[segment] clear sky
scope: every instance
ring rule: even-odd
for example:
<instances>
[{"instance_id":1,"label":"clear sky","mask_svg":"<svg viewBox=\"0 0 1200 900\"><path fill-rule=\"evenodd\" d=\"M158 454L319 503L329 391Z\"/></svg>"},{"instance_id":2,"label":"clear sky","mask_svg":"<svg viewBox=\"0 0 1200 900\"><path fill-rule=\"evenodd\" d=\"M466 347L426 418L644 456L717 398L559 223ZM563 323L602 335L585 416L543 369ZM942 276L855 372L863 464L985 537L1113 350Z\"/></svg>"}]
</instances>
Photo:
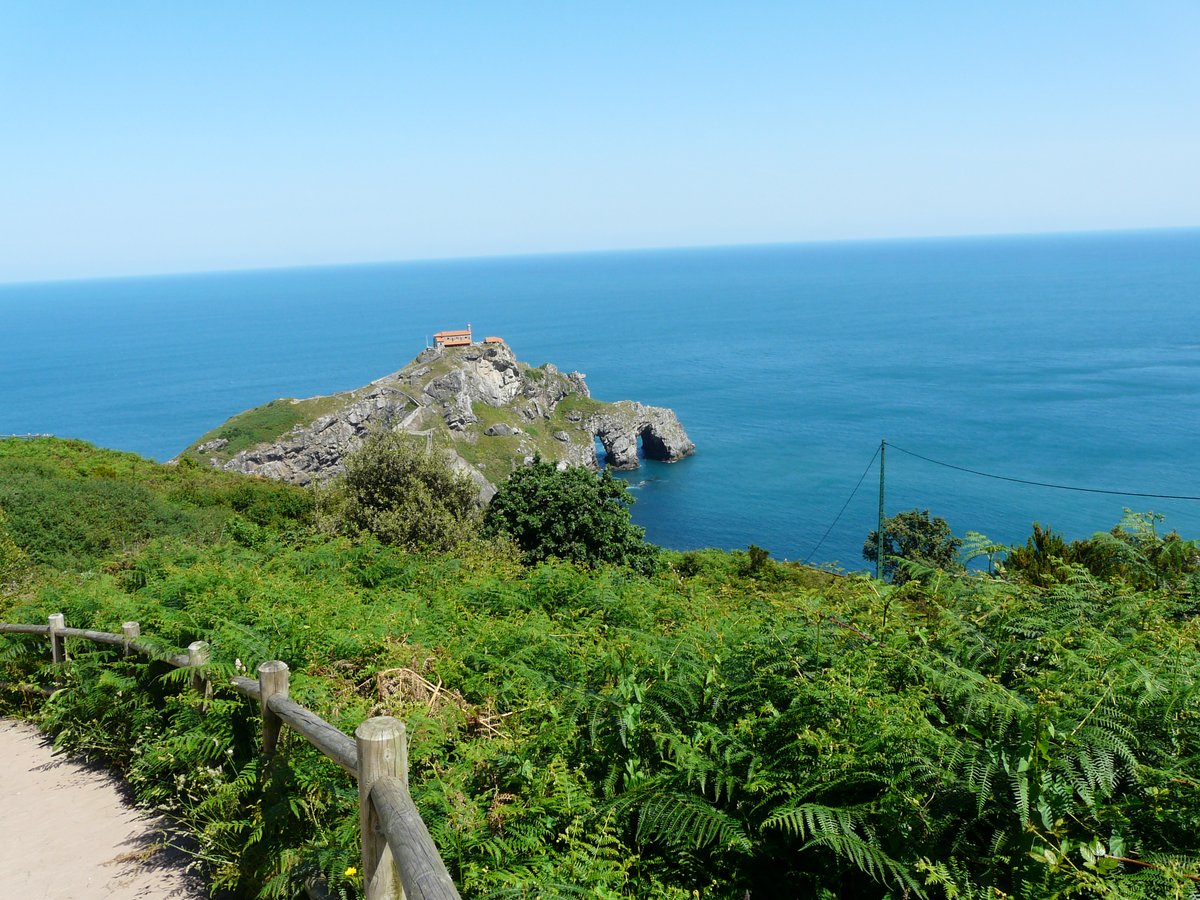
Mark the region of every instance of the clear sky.
<instances>
[{"instance_id":1,"label":"clear sky","mask_svg":"<svg viewBox=\"0 0 1200 900\"><path fill-rule=\"evenodd\" d=\"M1200 225L1200 2L1196 0L1038 0L1034 2L606 2L602 3L224 2L191 3L0 0L0 281L612 248Z\"/></svg>"}]
</instances>

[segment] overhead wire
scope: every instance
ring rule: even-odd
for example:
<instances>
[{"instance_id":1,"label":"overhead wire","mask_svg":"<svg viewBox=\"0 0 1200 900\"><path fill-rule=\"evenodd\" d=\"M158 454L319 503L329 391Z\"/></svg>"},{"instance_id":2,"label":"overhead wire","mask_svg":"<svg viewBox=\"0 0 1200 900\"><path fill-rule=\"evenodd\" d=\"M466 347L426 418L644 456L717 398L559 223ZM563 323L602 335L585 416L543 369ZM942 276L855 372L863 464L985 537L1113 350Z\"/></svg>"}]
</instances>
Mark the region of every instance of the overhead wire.
<instances>
[{"instance_id":1,"label":"overhead wire","mask_svg":"<svg viewBox=\"0 0 1200 900\"><path fill-rule=\"evenodd\" d=\"M823 535L804 560L803 564L807 565L815 555L847 509L878 457L882 446L882 442L871 458L854 488L840 510Z\"/></svg>"},{"instance_id":2,"label":"overhead wire","mask_svg":"<svg viewBox=\"0 0 1200 900\"><path fill-rule=\"evenodd\" d=\"M1095 488L1046 482L991 473L942 461L910 450L890 442L881 441L849 496L833 520L804 560L806 565L811 561L838 523L865 480L885 444L895 450L926 462L949 469L995 480L1040 487L1077 492L1117 496L1186 501L1200 501L1200 496L1129 491L1103 488Z\"/></svg>"},{"instance_id":3,"label":"overhead wire","mask_svg":"<svg viewBox=\"0 0 1200 900\"><path fill-rule=\"evenodd\" d=\"M1027 485L1087 493L1157 499L1200 501L1200 496L1179 495L1092 488L1037 481L995 474L945 462L911 451L887 441L888 447L930 463L954 470L992 479Z\"/></svg>"}]
</instances>

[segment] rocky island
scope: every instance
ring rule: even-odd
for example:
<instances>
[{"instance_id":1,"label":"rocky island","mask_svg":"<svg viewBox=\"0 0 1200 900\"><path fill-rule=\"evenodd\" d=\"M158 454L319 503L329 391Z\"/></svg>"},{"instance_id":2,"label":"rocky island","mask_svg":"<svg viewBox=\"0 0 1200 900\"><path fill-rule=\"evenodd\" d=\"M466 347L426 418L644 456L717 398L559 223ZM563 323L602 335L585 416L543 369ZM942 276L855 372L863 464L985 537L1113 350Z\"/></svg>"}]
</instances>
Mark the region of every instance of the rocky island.
<instances>
[{"instance_id":1,"label":"rocky island","mask_svg":"<svg viewBox=\"0 0 1200 900\"><path fill-rule=\"evenodd\" d=\"M592 398L582 373L560 371L550 363L535 367L519 361L506 343L493 337L483 343L471 342L467 331L466 338L425 349L405 367L356 390L302 400L280 399L242 413L197 440L180 455L220 469L264 476L301 485L324 479L341 470L343 459L375 428L389 428L426 439L431 447L444 451L454 466L472 476L486 500L516 467L529 463L535 455L563 464L599 468L596 441L604 447L607 465L617 470L639 467L639 445L645 458L673 462L694 453L695 447L672 410L629 401L603 402Z\"/></svg>"}]
</instances>

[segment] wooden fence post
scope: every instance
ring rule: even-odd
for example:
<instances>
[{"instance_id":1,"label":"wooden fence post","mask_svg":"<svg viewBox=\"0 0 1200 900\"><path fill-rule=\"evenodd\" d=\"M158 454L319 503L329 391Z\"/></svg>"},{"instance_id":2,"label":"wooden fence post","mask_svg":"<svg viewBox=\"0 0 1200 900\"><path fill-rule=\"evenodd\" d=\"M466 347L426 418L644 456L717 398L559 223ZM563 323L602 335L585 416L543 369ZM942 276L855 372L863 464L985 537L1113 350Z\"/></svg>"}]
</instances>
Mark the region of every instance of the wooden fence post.
<instances>
[{"instance_id":1,"label":"wooden fence post","mask_svg":"<svg viewBox=\"0 0 1200 900\"><path fill-rule=\"evenodd\" d=\"M128 656L133 653L132 646L133 642L140 636L140 626L138 622L126 622L122 624L123 644L123 655Z\"/></svg>"},{"instance_id":2,"label":"wooden fence post","mask_svg":"<svg viewBox=\"0 0 1200 900\"><path fill-rule=\"evenodd\" d=\"M65 639L60 633L65 627L65 616L61 613L48 615L52 660L55 664L64 662L66 658Z\"/></svg>"},{"instance_id":3,"label":"wooden fence post","mask_svg":"<svg viewBox=\"0 0 1200 900\"><path fill-rule=\"evenodd\" d=\"M206 697L211 696L211 686L201 668L209 663L210 653L209 645L203 641L195 641L188 646L188 666L192 669L191 676L191 686L193 691Z\"/></svg>"},{"instance_id":4,"label":"wooden fence post","mask_svg":"<svg viewBox=\"0 0 1200 900\"><path fill-rule=\"evenodd\" d=\"M279 661L270 661L260 664L257 670L259 678L263 752L269 755L275 753L282 723L280 719L269 707L269 699L275 695L288 696L289 669L286 663Z\"/></svg>"},{"instance_id":5,"label":"wooden fence post","mask_svg":"<svg viewBox=\"0 0 1200 900\"><path fill-rule=\"evenodd\" d=\"M386 775L398 778L407 790L408 776L406 725L393 717L381 716L368 719L359 725L355 733L358 762L358 781L360 805L360 831L362 846L362 872L366 900L390 900L404 896L386 840L379 829L378 818L370 799L371 788L378 778Z\"/></svg>"}]
</instances>

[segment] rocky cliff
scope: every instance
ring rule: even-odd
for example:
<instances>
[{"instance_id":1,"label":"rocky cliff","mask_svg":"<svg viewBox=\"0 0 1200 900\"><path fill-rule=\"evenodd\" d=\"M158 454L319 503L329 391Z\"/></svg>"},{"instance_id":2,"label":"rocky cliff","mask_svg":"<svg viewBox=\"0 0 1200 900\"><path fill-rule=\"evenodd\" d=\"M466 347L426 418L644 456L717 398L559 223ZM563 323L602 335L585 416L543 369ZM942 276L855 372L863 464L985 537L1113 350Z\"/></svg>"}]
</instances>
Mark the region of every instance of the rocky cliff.
<instances>
[{"instance_id":1,"label":"rocky cliff","mask_svg":"<svg viewBox=\"0 0 1200 900\"><path fill-rule=\"evenodd\" d=\"M595 440L604 447L607 464L616 469L638 468L639 444L644 457L672 462L691 454L695 448L673 411L629 401L610 403L593 400L582 373L563 373L550 363L536 368L520 362L505 343L425 350L401 370L353 391L305 400L277 400L239 415L204 436L181 454L215 467L304 484L340 472L342 459L374 428L391 428L425 438L430 447L445 452L451 463L474 478L486 498L512 470L537 456L566 465L599 466Z\"/></svg>"}]
</instances>

